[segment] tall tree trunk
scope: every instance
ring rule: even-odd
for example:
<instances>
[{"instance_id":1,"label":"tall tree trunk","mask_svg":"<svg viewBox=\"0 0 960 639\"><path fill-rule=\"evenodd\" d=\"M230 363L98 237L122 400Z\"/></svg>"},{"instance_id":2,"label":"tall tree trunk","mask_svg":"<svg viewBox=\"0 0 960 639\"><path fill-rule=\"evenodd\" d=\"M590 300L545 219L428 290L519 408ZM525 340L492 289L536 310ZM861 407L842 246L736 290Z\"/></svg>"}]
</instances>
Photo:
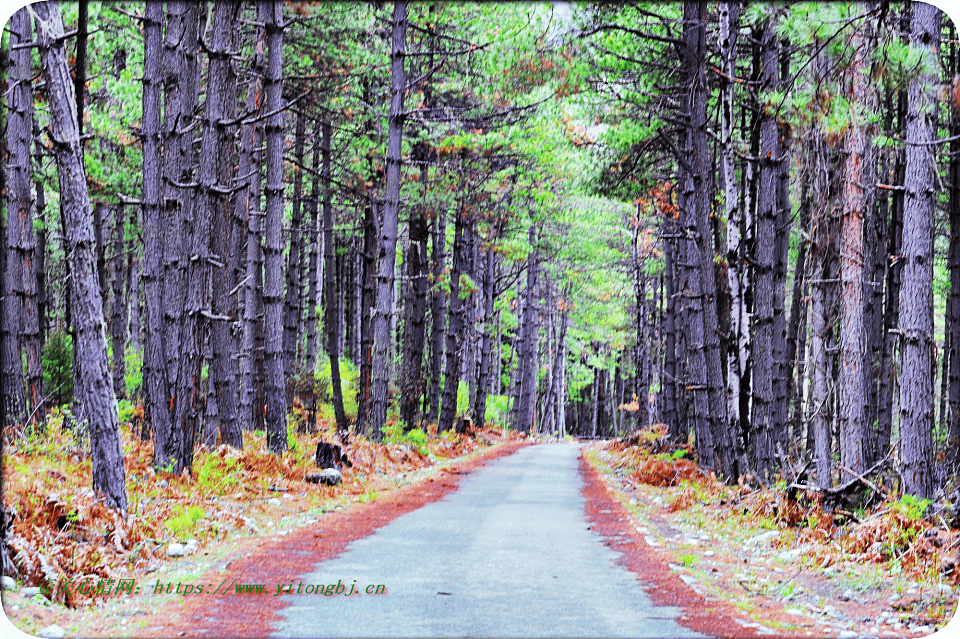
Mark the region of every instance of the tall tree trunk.
<instances>
[{"instance_id":1,"label":"tall tree trunk","mask_svg":"<svg viewBox=\"0 0 960 639\"><path fill-rule=\"evenodd\" d=\"M675 262L676 242L673 238L664 238L665 313L664 320L664 360L661 392L662 420L667 424L669 440L676 442L681 439L682 430L677 407L677 373L676 320L677 307L675 294L677 286ZM664 230L669 234L674 234L675 220L664 220Z\"/></svg>"},{"instance_id":2,"label":"tall tree trunk","mask_svg":"<svg viewBox=\"0 0 960 639\"><path fill-rule=\"evenodd\" d=\"M446 334L446 364L444 372L444 384L438 424L438 433L452 429L456 415L459 385L462 362L462 348L464 339L465 313L466 302L461 293L460 285L461 275L469 270L467 250L474 222L470 216L466 203L462 199L458 207L455 229L452 266L450 273L449 316L449 328Z\"/></svg>"},{"instance_id":3,"label":"tall tree trunk","mask_svg":"<svg viewBox=\"0 0 960 639\"><path fill-rule=\"evenodd\" d=\"M63 43L64 29L59 7L55 2L44 2L33 5L38 25L38 42L47 83L50 112L50 132L57 163L61 201L68 230L67 238L73 277L72 294L78 340L74 345L82 364L83 374L76 389L76 396L88 421L90 431L93 489L105 499L108 506L117 509L126 517L127 505L124 464L120 441L116 399L112 393L106 343L103 331L104 319L94 265L92 223L85 176L81 161L81 148L75 101L71 100L69 69Z\"/></svg>"},{"instance_id":4,"label":"tall tree trunk","mask_svg":"<svg viewBox=\"0 0 960 639\"><path fill-rule=\"evenodd\" d=\"M235 378L232 366L235 347L231 329L237 311L235 272L233 268L237 246L231 239L236 233L233 219L235 208L233 193L236 159L235 144L237 79L232 53L236 48L234 36L238 7L232 3L218 2L214 6L214 23L210 53L211 59L206 105L206 121L203 133L199 170L200 194L197 219L210 221L210 275L212 282L209 312L200 311L208 320L199 324L208 329L212 359L209 369L209 378L216 396L220 442L236 448L242 448L242 435L236 416ZM205 438L208 447L214 447L216 434L212 433ZM197 338L205 331L201 328Z\"/></svg>"},{"instance_id":5,"label":"tall tree trunk","mask_svg":"<svg viewBox=\"0 0 960 639\"><path fill-rule=\"evenodd\" d=\"M867 349L866 306L868 293L864 265L870 263L864 240L865 229L871 224L872 194L865 186L875 181L871 165L874 160L871 147L872 127L868 123L855 120L846 130L842 222L839 248L841 285L840 306L840 365L838 385L839 391L840 455L841 483L866 470L872 448L868 418L870 355ZM869 83L865 45L870 36L857 29L852 36L853 60L848 71L851 96L861 105L865 114L872 113L876 110Z\"/></svg>"},{"instance_id":6,"label":"tall tree trunk","mask_svg":"<svg viewBox=\"0 0 960 639\"><path fill-rule=\"evenodd\" d=\"M948 258L948 265L951 275L951 283L947 311L950 317L948 388L949 417L947 443L947 464L955 469L960 461L960 139L953 139L960 135L960 107L952 103L949 114L950 159L948 171L950 240ZM950 44L951 73L960 72L957 46L955 42Z\"/></svg>"},{"instance_id":7,"label":"tall tree trunk","mask_svg":"<svg viewBox=\"0 0 960 639\"><path fill-rule=\"evenodd\" d=\"M19 9L11 20L9 88L9 104L6 135L8 155L6 182L9 200L7 210L6 265L3 270L5 282L3 300L4 347L3 392L6 397L5 416L20 424L42 419L39 408L43 398L42 371L40 360L40 328L34 271L35 244L30 175L30 148L33 119L33 106L31 50L27 47L14 49L13 45L29 43L32 39L28 9ZM25 394L21 365L21 346L25 347L27 359L28 390Z\"/></svg>"},{"instance_id":8,"label":"tall tree trunk","mask_svg":"<svg viewBox=\"0 0 960 639\"><path fill-rule=\"evenodd\" d=\"M775 447L782 424L775 423L774 380L776 373L774 327L775 265L777 247L776 232L778 217L778 202L777 195L779 158L781 151L776 116L761 105L760 128L759 181L757 192L755 263L756 275L754 291L753 408L751 423L753 438L753 464L756 471L768 477L772 476L776 466ZM761 87L769 92L779 88L779 47L773 21L771 17L761 30Z\"/></svg>"},{"instance_id":9,"label":"tall tree trunk","mask_svg":"<svg viewBox=\"0 0 960 639\"><path fill-rule=\"evenodd\" d=\"M693 242L687 242L689 252L688 259L696 265L689 284L692 295L690 299L691 322L699 325L690 337L691 349L702 353L703 392L698 393L697 411L698 443L708 467L714 468L726 481L735 480L745 466L743 452L735 448L735 441L728 429L724 391L723 364L718 331L717 290L713 256L710 210L712 199L710 173L711 168L710 153L707 140L706 93L706 32L707 9L705 0L686 0L684 4L685 28L685 65L689 80L688 111L690 119L687 131L692 171L688 180L692 215L687 224Z\"/></svg>"},{"instance_id":10,"label":"tall tree trunk","mask_svg":"<svg viewBox=\"0 0 960 639\"><path fill-rule=\"evenodd\" d=\"M445 339L446 319L446 296L443 287L439 285L446 266L446 213L442 208L434 214L431 226L432 246L432 272L433 286L431 306L430 369L430 383L428 387L433 390L426 393L424 399L428 422L435 423L439 415L441 378Z\"/></svg>"},{"instance_id":11,"label":"tall tree trunk","mask_svg":"<svg viewBox=\"0 0 960 639\"><path fill-rule=\"evenodd\" d=\"M749 389L743 383L745 371L749 361L750 337L750 318L744 293L749 287L749 274L742 236L743 213L739 206L741 197L734 166L734 87L736 47L739 33L740 2L723 1L720 5L720 41L722 49L725 78L721 79L721 152L720 161L723 180L725 210L727 221L726 247L727 281L730 296L729 341L727 348L727 384L726 388L727 426L732 436L742 441L744 427L748 423Z\"/></svg>"},{"instance_id":12,"label":"tall tree trunk","mask_svg":"<svg viewBox=\"0 0 960 639\"><path fill-rule=\"evenodd\" d=\"M331 124L325 120L322 124L322 175L324 186L323 215L324 268L325 322L326 347L331 369L331 386L334 411L338 431L346 433L349 427L344 409L339 362L340 339L339 312L339 297L336 287L336 281L334 269L336 256L333 244L332 186L330 169L331 165Z\"/></svg>"},{"instance_id":13,"label":"tall tree trunk","mask_svg":"<svg viewBox=\"0 0 960 639\"><path fill-rule=\"evenodd\" d=\"M495 284L496 256L493 246L489 246L484 253L485 259L482 284L483 298L481 304L482 309L480 322L482 333L476 394L473 406L472 415L474 423L482 427L485 423L486 405L490 386L491 352L493 341L493 320L495 296Z\"/></svg>"},{"instance_id":14,"label":"tall tree trunk","mask_svg":"<svg viewBox=\"0 0 960 639\"><path fill-rule=\"evenodd\" d=\"M283 40L282 5L278 0L261 0L265 14L265 26L267 45L267 68L265 80L266 111L272 114L267 120L265 128L266 140L266 181L265 186L266 204L264 253L265 257L264 279L266 416L265 421L268 449L278 455L287 449L286 407L284 388L282 305L283 301L282 255L283 249L282 227L283 217L283 134L282 89Z\"/></svg>"},{"instance_id":15,"label":"tall tree trunk","mask_svg":"<svg viewBox=\"0 0 960 639\"><path fill-rule=\"evenodd\" d=\"M114 264L112 317L111 330L113 358L113 383L114 391L118 398L126 398L125 377L126 309L126 301L124 297L124 284L126 280L124 271L125 259L125 222L124 215L125 207L122 203L115 206L114 253L113 266Z\"/></svg>"},{"instance_id":16,"label":"tall tree trunk","mask_svg":"<svg viewBox=\"0 0 960 639\"><path fill-rule=\"evenodd\" d=\"M171 460L176 464L181 452L170 407L175 401L170 395L172 379L167 368L167 353L172 357L180 356L179 348L172 352L165 338L164 287L164 236L161 218L161 133L160 129L162 45L161 39L162 3L146 4L144 19L144 39L143 112L141 125L143 153L143 190L142 194L144 255L143 282L145 301L145 330L143 384L145 391L147 420L153 432L153 465L158 468L166 467Z\"/></svg>"},{"instance_id":17,"label":"tall tree trunk","mask_svg":"<svg viewBox=\"0 0 960 639\"><path fill-rule=\"evenodd\" d=\"M929 145L936 139L937 82L939 77L940 10L928 4L914 3L910 43L923 51L928 66L909 84L906 126L906 169L903 244L903 284L900 297L901 364L900 399L900 442L901 470L905 492L926 498L933 497L934 488L932 439L933 417L933 255L936 165Z\"/></svg>"},{"instance_id":18,"label":"tall tree trunk","mask_svg":"<svg viewBox=\"0 0 960 639\"><path fill-rule=\"evenodd\" d=\"M388 119L388 143L386 165L385 199L378 246L376 306L373 325L373 349L371 427L373 436L379 439L386 422L387 407L389 402L389 383L391 376L391 338L390 323L394 308L393 303L400 200L400 192L404 94L407 89L405 67L407 15L407 2L398 0L394 5L392 20L391 73L391 101Z\"/></svg>"},{"instance_id":19,"label":"tall tree trunk","mask_svg":"<svg viewBox=\"0 0 960 639\"><path fill-rule=\"evenodd\" d=\"M296 120L294 139L294 155L295 167L293 175L292 211L289 248L287 259L283 338L284 368L288 381L297 371L297 345L300 339L298 319L301 301L301 268L304 238L302 207L303 195L303 173L299 166L303 166L306 129L306 114L300 111L295 114ZM285 386L288 390L287 395L287 404L292 404L292 385L288 382Z\"/></svg>"},{"instance_id":20,"label":"tall tree trunk","mask_svg":"<svg viewBox=\"0 0 960 639\"><path fill-rule=\"evenodd\" d=\"M240 422L244 430L264 430L264 406L265 408L263 333L263 270L261 204L263 154L261 150L263 128L259 123L245 122L241 128L241 145L239 159L239 174L246 177L246 188L237 201L237 206L243 208L242 214L247 223L244 288L244 305L240 354L242 359L240 406ZM264 27L257 25L252 65L253 71L247 84L246 111L252 114L262 111L262 82L266 44ZM263 6L258 6L258 13L266 10Z\"/></svg>"},{"instance_id":21,"label":"tall tree trunk","mask_svg":"<svg viewBox=\"0 0 960 639\"><path fill-rule=\"evenodd\" d=\"M318 214L320 198L320 173L319 173L321 150L323 143L323 124L318 120L314 124L313 138L311 194L307 203L308 225L310 241L308 250L309 254L309 281L305 300L306 310L305 325L306 343L303 361L306 371L312 376L316 363L317 343L316 324L317 314L316 309L321 273L321 259L325 258L323 234L318 232Z\"/></svg>"},{"instance_id":22,"label":"tall tree trunk","mask_svg":"<svg viewBox=\"0 0 960 639\"><path fill-rule=\"evenodd\" d=\"M514 430L531 433L535 432L534 415L536 396L537 351L539 332L538 286L540 258L536 246L537 237L535 224L531 222L528 228L528 240L530 251L527 261L526 283L524 291L523 322L524 328L522 338L518 345L518 367L519 389L518 400L514 408Z\"/></svg>"},{"instance_id":23,"label":"tall tree trunk","mask_svg":"<svg viewBox=\"0 0 960 639\"><path fill-rule=\"evenodd\" d=\"M878 385L878 399L879 397L876 452L877 456L885 456L890 449L895 397L899 394L895 391L896 380L894 374L895 353L898 340L894 332L900 325L900 309L899 302L902 279L903 262L900 258L903 235L904 205L905 191L897 189L892 193L890 209L890 223L887 235L886 297L883 328L885 336L880 368L880 379ZM902 90L897 93L897 131L902 132L905 126L906 112L906 92ZM893 172L893 183L898 184L905 184L905 169L904 152L897 151Z\"/></svg>"},{"instance_id":24,"label":"tall tree trunk","mask_svg":"<svg viewBox=\"0 0 960 639\"><path fill-rule=\"evenodd\" d=\"M425 388L422 369L426 331L426 320L429 260L427 255L428 229L428 213L425 207L428 173L428 164L424 153L421 158L420 182L423 186L423 201L417 209L411 212L409 227L409 241L406 257L408 283L406 297L403 344L403 360L400 381L400 417L406 428L415 428Z\"/></svg>"}]
</instances>

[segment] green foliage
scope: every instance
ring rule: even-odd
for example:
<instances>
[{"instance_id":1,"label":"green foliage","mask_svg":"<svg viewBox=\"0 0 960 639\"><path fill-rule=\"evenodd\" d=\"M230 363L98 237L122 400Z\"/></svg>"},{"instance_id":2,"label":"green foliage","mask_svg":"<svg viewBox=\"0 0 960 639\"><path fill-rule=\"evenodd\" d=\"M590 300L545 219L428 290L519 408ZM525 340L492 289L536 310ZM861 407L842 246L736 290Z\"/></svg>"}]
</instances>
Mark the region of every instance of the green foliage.
<instances>
[{"instance_id":1,"label":"green foliage","mask_svg":"<svg viewBox=\"0 0 960 639\"><path fill-rule=\"evenodd\" d=\"M71 337L66 332L54 332L49 334L47 341L42 350L42 361L44 377L44 386L48 393L52 395L54 405L61 406L72 402L74 393L72 369L73 361L73 350Z\"/></svg>"},{"instance_id":2,"label":"green foliage","mask_svg":"<svg viewBox=\"0 0 960 639\"><path fill-rule=\"evenodd\" d=\"M129 400L125 399L121 399L118 403L118 419L120 423L130 423L137 414L138 413L137 406Z\"/></svg>"},{"instance_id":3,"label":"green foliage","mask_svg":"<svg viewBox=\"0 0 960 639\"><path fill-rule=\"evenodd\" d=\"M138 397L140 394L142 383L143 350L136 348L132 345L128 345L125 354L125 384L126 392L128 397Z\"/></svg>"},{"instance_id":4,"label":"green foliage","mask_svg":"<svg viewBox=\"0 0 960 639\"><path fill-rule=\"evenodd\" d=\"M188 533L192 532L198 521L206 515L205 511L195 504L188 507L180 507L178 513L165 521L165 525L173 538L180 539Z\"/></svg>"},{"instance_id":5,"label":"green foliage","mask_svg":"<svg viewBox=\"0 0 960 639\"><path fill-rule=\"evenodd\" d=\"M399 422L394 422L387 425L383 428L384 441L389 444L399 445L401 444L406 445L424 455L429 454L429 449L427 448L428 436L421 428L415 428L405 432L404 433L403 424Z\"/></svg>"},{"instance_id":6,"label":"green foliage","mask_svg":"<svg viewBox=\"0 0 960 639\"><path fill-rule=\"evenodd\" d=\"M240 482L237 470L238 463L235 458L221 458L213 455L201 467L197 475L197 480L203 492L207 493L224 491L229 492Z\"/></svg>"},{"instance_id":7,"label":"green foliage","mask_svg":"<svg viewBox=\"0 0 960 639\"><path fill-rule=\"evenodd\" d=\"M357 394L359 371L355 365L348 359L342 358L339 363L344 410L349 421L355 421L357 416ZM331 373L329 358L321 356L321 363L315 374L317 393L317 399L322 403L317 412L320 419L333 419Z\"/></svg>"},{"instance_id":8,"label":"green foliage","mask_svg":"<svg viewBox=\"0 0 960 639\"><path fill-rule=\"evenodd\" d=\"M890 503L890 509L911 520L918 520L923 518L932 501L909 494L904 494L897 501Z\"/></svg>"},{"instance_id":9,"label":"green foliage","mask_svg":"<svg viewBox=\"0 0 960 639\"><path fill-rule=\"evenodd\" d=\"M502 428L508 427L509 417L509 397L506 395L488 395L486 405L485 423L489 423Z\"/></svg>"}]
</instances>

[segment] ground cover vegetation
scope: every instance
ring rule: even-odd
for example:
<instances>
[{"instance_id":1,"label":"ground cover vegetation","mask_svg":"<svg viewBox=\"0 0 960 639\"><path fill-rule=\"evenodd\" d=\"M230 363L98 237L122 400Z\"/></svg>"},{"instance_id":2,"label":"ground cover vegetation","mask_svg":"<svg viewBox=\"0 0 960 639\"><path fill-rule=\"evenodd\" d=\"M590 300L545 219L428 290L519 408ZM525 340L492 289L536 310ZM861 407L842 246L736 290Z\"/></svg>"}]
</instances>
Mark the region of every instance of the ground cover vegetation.
<instances>
[{"instance_id":1,"label":"ground cover vegetation","mask_svg":"<svg viewBox=\"0 0 960 639\"><path fill-rule=\"evenodd\" d=\"M15 12L2 34L4 164L0 264L0 424L4 438L5 573L36 579L53 560L23 545L39 516L55 538L84 538L77 499L96 512L111 545L123 554L145 498L140 485L147 473L221 498L265 446L256 481L309 464L318 434L348 450L401 444L418 456L488 425L526 434L609 438L661 423L676 460L645 460L650 475L680 472L679 483L709 472L725 485L803 492L831 517L861 517L877 504L899 504L945 530L956 526L960 424L960 59L954 25L933 6L914 2L751 4L689 0L679 3L293 3L91 2L45 2ZM201 503L175 503L135 535L144 545L214 519ZM87 498L41 482L76 475L90 481Z\"/></svg>"}]
</instances>

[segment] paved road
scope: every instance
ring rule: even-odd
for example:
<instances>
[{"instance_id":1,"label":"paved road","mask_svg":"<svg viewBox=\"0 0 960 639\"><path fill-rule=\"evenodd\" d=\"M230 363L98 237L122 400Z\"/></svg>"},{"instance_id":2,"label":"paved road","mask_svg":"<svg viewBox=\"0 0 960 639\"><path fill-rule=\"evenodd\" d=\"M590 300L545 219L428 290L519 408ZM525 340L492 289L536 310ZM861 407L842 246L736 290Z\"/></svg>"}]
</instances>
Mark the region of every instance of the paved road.
<instances>
[{"instance_id":1,"label":"paved road","mask_svg":"<svg viewBox=\"0 0 960 639\"><path fill-rule=\"evenodd\" d=\"M514 454L491 463L461 480L459 489L441 500L398 518L369 537L353 542L340 557L318 564L317 569L294 582L294 591L310 584L344 584L346 593L357 583L354 596L282 595L291 605L280 612L285 617L274 637L434 637L481 636L702 637L676 623L677 608L654 607L633 574L614 563L619 554L604 546L599 535L588 529L578 469L579 446L567 442L526 447ZM387 592L379 597L364 593L366 586L385 584Z\"/></svg>"}]
</instances>

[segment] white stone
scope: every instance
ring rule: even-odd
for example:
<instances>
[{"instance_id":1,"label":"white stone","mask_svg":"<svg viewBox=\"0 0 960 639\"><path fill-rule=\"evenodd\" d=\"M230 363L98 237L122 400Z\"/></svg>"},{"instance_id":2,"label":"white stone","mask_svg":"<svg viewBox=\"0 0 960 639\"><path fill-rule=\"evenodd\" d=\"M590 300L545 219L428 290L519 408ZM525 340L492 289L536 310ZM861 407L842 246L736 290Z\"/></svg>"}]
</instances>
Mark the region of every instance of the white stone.
<instances>
[{"instance_id":1,"label":"white stone","mask_svg":"<svg viewBox=\"0 0 960 639\"><path fill-rule=\"evenodd\" d=\"M854 637L858 636L856 632L849 630L844 630L839 633L838 639L851 639Z\"/></svg>"},{"instance_id":2,"label":"white stone","mask_svg":"<svg viewBox=\"0 0 960 639\"><path fill-rule=\"evenodd\" d=\"M786 609L786 613L791 615L802 616L804 615L804 613L801 609L794 607L793 607Z\"/></svg>"},{"instance_id":3,"label":"white stone","mask_svg":"<svg viewBox=\"0 0 960 639\"><path fill-rule=\"evenodd\" d=\"M770 540L779 536L780 532L776 530L772 530L761 534L751 538L746 541L746 545L753 545L769 541Z\"/></svg>"},{"instance_id":4,"label":"white stone","mask_svg":"<svg viewBox=\"0 0 960 639\"><path fill-rule=\"evenodd\" d=\"M645 540L648 545L658 547L663 545L651 536L647 536L646 535Z\"/></svg>"},{"instance_id":5,"label":"white stone","mask_svg":"<svg viewBox=\"0 0 960 639\"><path fill-rule=\"evenodd\" d=\"M273 506L277 506L281 505L281 504L280 500L274 497L275 498L270 498L267 502L268 504Z\"/></svg>"},{"instance_id":6,"label":"white stone","mask_svg":"<svg viewBox=\"0 0 960 639\"><path fill-rule=\"evenodd\" d=\"M840 595L840 599L843 601L849 601L854 597L854 593L851 589L847 589L845 592Z\"/></svg>"},{"instance_id":7,"label":"white stone","mask_svg":"<svg viewBox=\"0 0 960 639\"><path fill-rule=\"evenodd\" d=\"M180 557L185 555L186 553L185 547L179 543L171 543L167 549L167 555L171 557Z\"/></svg>"},{"instance_id":8,"label":"white stone","mask_svg":"<svg viewBox=\"0 0 960 639\"><path fill-rule=\"evenodd\" d=\"M60 639L65 636L65 631L59 626L54 624L46 627L39 631L38 636L47 639Z\"/></svg>"},{"instance_id":9,"label":"white stone","mask_svg":"<svg viewBox=\"0 0 960 639\"><path fill-rule=\"evenodd\" d=\"M16 581L12 578L4 574L0 579L0 587L4 590L15 590L16 586Z\"/></svg>"},{"instance_id":10,"label":"white stone","mask_svg":"<svg viewBox=\"0 0 960 639\"><path fill-rule=\"evenodd\" d=\"M32 597L41 593L41 589L38 587L26 587L21 590L23 596L28 597Z\"/></svg>"},{"instance_id":11,"label":"white stone","mask_svg":"<svg viewBox=\"0 0 960 639\"><path fill-rule=\"evenodd\" d=\"M709 550L704 552L704 556L711 557L715 555L715 552L711 550Z\"/></svg>"}]
</instances>

